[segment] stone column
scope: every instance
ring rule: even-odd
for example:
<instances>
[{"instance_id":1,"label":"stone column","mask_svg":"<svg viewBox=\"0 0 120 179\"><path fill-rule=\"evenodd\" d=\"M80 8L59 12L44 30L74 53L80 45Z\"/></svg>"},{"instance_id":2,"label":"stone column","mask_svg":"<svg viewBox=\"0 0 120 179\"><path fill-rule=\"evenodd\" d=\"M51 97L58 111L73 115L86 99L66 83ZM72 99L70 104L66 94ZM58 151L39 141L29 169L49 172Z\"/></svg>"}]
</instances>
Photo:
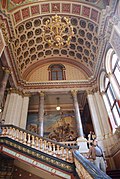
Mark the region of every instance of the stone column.
<instances>
[{"instance_id":1,"label":"stone column","mask_svg":"<svg viewBox=\"0 0 120 179\"><path fill-rule=\"evenodd\" d=\"M2 115L1 120L6 118L6 115L9 102L10 98L10 93L8 92L7 96L4 107ZM4 122L7 124L7 121Z\"/></svg>"},{"instance_id":2,"label":"stone column","mask_svg":"<svg viewBox=\"0 0 120 179\"><path fill-rule=\"evenodd\" d=\"M104 130L104 134L105 138L107 138L111 132L110 124L108 120L108 115L103 101L102 97L99 92L100 91L98 91L94 93L94 95L96 99L97 105L99 109L100 116L102 124L102 126Z\"/></svg>"},{"instance_id":3,"label":"stone column","mask_svg":"<svg viewBox=\"0 0 120 179\"><path fill-rule=\"evenodd\" d=\"M13 108L15 108L16 94L12 89L9 93L9 100L7 106L7 108L5 113L5 117L4 120L5 118L5 123L9 124L13 124L13 120L14 112L15 109Z\"/></svg>"},{"instance_id":4,"label":"stone column","mask_svg":"<svg viewBox=\"0 0 120 179\"><path fill-rule=\"evenodd\" d=\"M77 133L79 137L84 137L83 129L82 124L80 113L79 106L77 98L77 92L78 91L74 90L72 92L74 106L75 112L76 121L77 127Z\"/></svg>"},{"instance_id":5,"label":"stone column","mask_svg":"<svg viewBox=\"0 0 120 179\"><path fill-rule=\"evenodd\" d=\"M22 106L20 120L19 127L23 129L26 129L27 116L28 112L29 100L30 94L23 94L23 97Z\"/></svg>"},{"instance_id":6,"label":"stone column","mask_svg":"<svg viewBox=\"0 0 120 179\"><path fill-rule=\"evenodd\" d=\"M109 119L105 106L103 99L99 92L100 91L98 91L94 93L94 95L97 105L97 109L98 107L100 117L99 120L99 125L101 125L101 130L103 139L99 141L99 145L104 148L102 149L106 151L106 154L110 155L110 152L111 144L115 143L114 142L112 136L111 125L110 127Z\"/></svg>"},{"instance_id":7,"label":"stone column","mask_svg":"<svg viewBox=\"0 0 120 179\"><path fill-rule=\"evenodd\" d=\"M23 95L22 91L17 90L16 89L14 93L15 93L14 110L14 113L12 119L12 124L19 127L20 120L22 107Z\"/></svg>"},{"instance_id":8,"label":"stone column","mask_svg":"<svg viewBox=\"0 0 120 179\"><path fill-rule=\"evenodd\" d=\"M73 98L74 107L75 111L75 115L77 127L77 131L78 135L79 136L77 140L77 145L78 143L80 153L84 153L88 152L87 143L87 141L84 137L83 129L82 124L81 118L80 114L78 101L77 98L77 92L78 91L74 90L72 91L71 91Z\"/></svg>"},{"instance_id":9,"label":"stone column","mask_svg":"<svg viewBox=\"0 0 120 179\"><path fill-rule=\"evenodd\" d=\"M14 89L10 89L12 90L10 91L8 97L9 95L9 100L7 100L7 102L5 106L5 109L3 113L5 118L3 119L5 119L5 123L10 124L12 124L16 126L19 126L20 117L22 104L22 93L18 90Z\"/></svg>"},{"instance_id":10,"label":"stone column","mask_svg":"<svg viewBox=\"0 0 120 179\"><path fill-rule=\"evenodd\" d=\"M39 96L40 101L38 115L38 119L39 123L38 128L38 134L43 137L43 133L44 133L43 129L44 115L44 92L40 92L40 98Z\"/></svg>"},{"instance_id":11,"label":"stone column","mask_svg":"<svg viewBox=\"0 0 120 179\"><path fill-rule=\"evenodd\" d=\"M97 136L98 140L104 139L103 138L103 134L104 136L103 132L103 128L101 123L99 110L97 104L94 94L92 91L88 91L88 97L87 95L88 101L88 102L90 110L92 120L96 136Z\"/></svg>"},{"instance_id":12,"label":"stone column","mask_svg":"<svg viewBox=\"0 0 120 179\"><path fill-rule=\"evenodd\" d=\"M4 95L4 94L6 87L9 76L10 72L10 70L4 67L2 68L4 71L4 73L3 78L1 83L0 92L0 106L1 106Z\"/></svg>"}]
</instances>

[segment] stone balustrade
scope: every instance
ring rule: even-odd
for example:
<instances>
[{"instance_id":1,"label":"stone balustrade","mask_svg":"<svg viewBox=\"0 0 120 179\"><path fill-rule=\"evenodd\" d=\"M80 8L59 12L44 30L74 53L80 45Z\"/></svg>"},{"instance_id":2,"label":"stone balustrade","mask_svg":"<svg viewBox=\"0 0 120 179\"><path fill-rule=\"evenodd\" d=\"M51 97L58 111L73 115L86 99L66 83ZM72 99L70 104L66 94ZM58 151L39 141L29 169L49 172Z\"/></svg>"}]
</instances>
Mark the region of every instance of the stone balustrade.
<instances>
[{"instance_id":1,"label":"stone balustrade","mask_svg":"<svg viewBox=\"0 0 120 179\"><path fill-rule=\"evenodd\" d=\"M62 144L68 146L77 146L77 141L69 141L65 142L59 142Z\"/></svg>"},{"instance_id":2,"label":"stone balustrade","mask_svg":"<svg viewBox=\"0 0 120 179\"><path fill-rule=\"evenodd\" d=\"M48 154L56 157L60 159L64 160L68 162L73 163L73 157L72 153L75 148L73 145L74 142L62 143L62 144L40 136L32 133L26 130L24 130L15 126L11 125L3 125L1 126L2 132L0 136L1 137L7 137L19 142L26 145L31 147Z\"/></svg>"}]
</instances>

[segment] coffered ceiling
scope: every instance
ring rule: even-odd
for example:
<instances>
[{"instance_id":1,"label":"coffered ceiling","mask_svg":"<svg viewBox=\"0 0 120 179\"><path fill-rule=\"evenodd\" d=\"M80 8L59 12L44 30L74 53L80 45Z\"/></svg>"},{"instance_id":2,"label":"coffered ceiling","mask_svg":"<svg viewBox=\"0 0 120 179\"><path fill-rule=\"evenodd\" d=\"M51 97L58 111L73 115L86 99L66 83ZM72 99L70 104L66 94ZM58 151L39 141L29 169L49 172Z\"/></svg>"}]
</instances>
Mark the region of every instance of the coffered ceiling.
<instances>
[{"instance_id":1,"label":"coffered ceiling","mask_svg":"<svg viewBox=\"0 0 120 179\"><path fill-rule=\"evenodd\" d=\"M99 29L102 10L106 8L107 5L109 5L109 1L97 0L91 0L69 1L55 1L23 0L10 0L2 1L0 0L0 6L1 10L0 14L0 18L5 25L4 26L7 30L6 39L10 56L11 63L13 66L13 70L18 78L25 80L30 71L34 69L38 66L42 65L47 62L56 61L56 58L58 62L63 61L66 59L67 63L76 65L84 71L88 78L94 75L95 70L97 65L97 56L99 49ZM74 35L69 46L68 47L60 48L55 47L55 48L48 46L43 37L43 27L46 20L52 18L50 17L56 14L62 16L69 17L71 24L73 27Z\"/></svg>"}]
</instances>

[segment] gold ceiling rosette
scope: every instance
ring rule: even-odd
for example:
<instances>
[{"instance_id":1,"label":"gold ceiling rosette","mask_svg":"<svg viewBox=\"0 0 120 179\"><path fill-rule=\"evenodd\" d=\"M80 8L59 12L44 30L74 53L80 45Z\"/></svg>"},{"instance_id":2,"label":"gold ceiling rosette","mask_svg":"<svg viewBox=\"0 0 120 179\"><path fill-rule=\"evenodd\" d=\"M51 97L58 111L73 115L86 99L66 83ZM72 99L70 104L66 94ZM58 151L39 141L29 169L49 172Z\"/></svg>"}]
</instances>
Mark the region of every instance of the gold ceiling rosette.
<instances>
[{"instance_id":1,"label":"gold ceiling rosette","mask_svg":"<svg viewBox=\"0 0 120 179\"><path fill-rule=\"evenodd\" d=\"M59 16L56 14L57 15L53 16L45 21L45 25L43 27L43 35L44 39L48 44L49 46L54 47L62 48L63 47L67 47L69 45L72 38L74 34L73 29L73 28L68 17L65 17Z\"/></svg>"}]
</instances>

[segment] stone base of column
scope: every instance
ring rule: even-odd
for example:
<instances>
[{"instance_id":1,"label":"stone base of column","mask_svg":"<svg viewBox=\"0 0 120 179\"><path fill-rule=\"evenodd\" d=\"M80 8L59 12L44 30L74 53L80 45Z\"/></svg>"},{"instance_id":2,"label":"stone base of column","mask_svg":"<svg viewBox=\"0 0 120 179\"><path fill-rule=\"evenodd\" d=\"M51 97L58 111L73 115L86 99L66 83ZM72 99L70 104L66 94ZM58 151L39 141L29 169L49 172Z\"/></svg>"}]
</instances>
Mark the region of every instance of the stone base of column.
<instances>
[{"instance_id":1,"label":"stone base of column","mask_svg":"<svg viewBox=\"0 0 120 179\"><path fill-rule=\"evenodd\" d=\"M83 137L79 137L78 139L77 137L77 144L79 147L80 154L81 153L87 153L89 150L87 146L87 139Z\"/></svg>"}]
</instances>

